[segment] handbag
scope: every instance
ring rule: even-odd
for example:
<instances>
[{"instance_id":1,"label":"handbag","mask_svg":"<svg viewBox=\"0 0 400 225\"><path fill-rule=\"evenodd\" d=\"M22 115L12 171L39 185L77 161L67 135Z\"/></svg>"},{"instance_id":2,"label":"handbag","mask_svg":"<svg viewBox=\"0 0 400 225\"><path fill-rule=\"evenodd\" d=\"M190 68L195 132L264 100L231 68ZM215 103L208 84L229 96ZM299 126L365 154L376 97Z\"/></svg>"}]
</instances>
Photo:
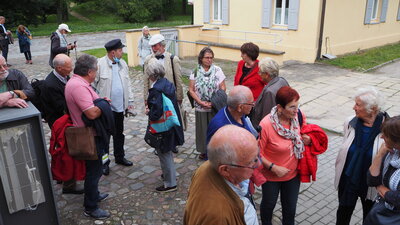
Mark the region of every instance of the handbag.
<instances>
[{"instance_id":1,"label":"handbag","mask_svg":"<svg viewBox=\"0 0 400 225\"><path fill-rule=\"evenodd\" d=\"M155 121L150 121L149 124L150 125L149 129L151 133L158 133L165 132L171 129L172 127L177 126L181 126L177 113L171 100L166 96L162 92L163 106L163 113L160 119Z\"/></svg>"},{"instance_id":2,"label":"handbag","mask_svg":"<svg viewBox=\"0 0 400 225\"><path fill-rule=\"evenodd\" d=\"M156 148L154 149L159 149L162 143L162 134L160 133L152 133L148 127L146 130L146 132L144 138L145 142L151 147Z\"/></svg>"},{"instance_id":3,"label":"handbag","mask_svg":"<svg viewBox=\"0 0 400 225\"><path fill-rule=\"evenodd\" d=\"M378 200L380 201L374 204L372 208L369 212L363 223L363 225L377 225L396 224L400 224L400 210L391 210L387 208L386 209L385 202L383 199Z\"/></svg>"},{"instance_id":4,"label":"handbag","mask_svg":"<svg viewBox=\"0 0 400 225\"><path fill-rule=\"evenodd\" d=\"M65 136L67 144L68 150L69 155L75 159L80 160L97 160L98 158L94 136L94 131L92 127L67 127L65 131Z\"/></svg>"},{"instance_id":5,"label":"handbag","mask_svg":"<svg viewBox=\"0 0 400 225\"><path fill-rule=\"evenodd\" d=\"M191 96L190 91L187 91L187 94L191 107L194 108L194 98Z\"/></svg>"}]
</instances>

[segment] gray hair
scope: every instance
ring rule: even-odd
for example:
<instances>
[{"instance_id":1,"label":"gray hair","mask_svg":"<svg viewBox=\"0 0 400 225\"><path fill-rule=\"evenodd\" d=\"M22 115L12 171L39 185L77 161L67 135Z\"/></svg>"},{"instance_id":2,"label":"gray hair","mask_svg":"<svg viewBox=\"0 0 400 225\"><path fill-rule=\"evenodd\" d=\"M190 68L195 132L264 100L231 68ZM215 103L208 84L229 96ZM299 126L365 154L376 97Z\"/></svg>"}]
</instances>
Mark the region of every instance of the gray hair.
<instances>
[{"instance_id":1,"label":"gray hair","mask_svg":"<svg viewBox=\"0 0 400 225\"><path fill-rule=\"evenodd\" d=\"M158 43L160 43L164 48L166 45L166 41L164 40Z\"/></svg>"},{"instance_id":2,"label":"gray hair","mask_svg":"<svg viewBox=\"0 0 400 225\"><path fill-rule=\"evenodd\" d=\"M279 76L279 67L278 63L271 58L269 57L265 57L267 58L263 58L259 63L259 71L262 73L267 73L270 75L271 79L275 78L275 77Z\"/></svg>"},{"instance_id":3,"label":"gray hair","mask_svg":"<svg viewBox=\"0 0 400 225\"><path fill-rule=\"evenodd\" d=\"M148 26L144 26L142 29L142 32L146 30L149 30Z\"/></svg>"},{"instance_id":4,"label":"gray hair","mask_svg":"<svg viewBox=\"0 0 400 225\"><path fill-rule=\"evenodd\" d=\"M78 58L75 65L74 72L76 74L82 76L86 76L88 75L90 70L97 70L97 58L94 56L86 54L84 54Z\"/></svg>"},{"instance_id":5,"label":"gray hair","mask_svg":"<svg viewBox=\"0 0 400 225\"><path fill-rule=\"evenodd\" d=\"M237 155L234 144L233 144L229 142L224 142L223 144L217 145L213 144L209 144L207 148L207 155L212 167L215 169L217 169L219 165L231 163L236 164L238 160Z\"/></svg>"},{"instance_id":6,"label":"gray hair","mask_svg":"<svg viewBox=\"0 0 400 225\"><path fill-rule=\"evenodd\" d=\"M379 113L384 103L384 99L381 93L375 88L371 86L367 86L369 87L361 88L357 89L355 96L354 94L354 99L358 97L365 105L366 111L370 114L375 106L376 107Z\"/></svg>"},{"instance_id":7,"label":"gray hair","mask_svg":"<svg viewBox=\"0 0 400 225\"><path fill-rule=\"evenodd\" d=\"M148 63L147 66L146 70L149 77L149 79L156 80L157 80L164 77L165 73L165 69L164 66L159 63L157 59L153 58L151 58Z\"/></svg>"},{"instance_id":8,"label":"gray hair","mask_svg":"<svg viewBox=\"0 0 400 225\"><path fill-rule=\"evenodd\" d=\"M234 86L234 87L229 93L227 99L227 103L228 107L235 109L239 104L247 102L247 93L251 92L251 91L248 87L241 85L236 85L238 86Z\"/></svg>"}]
</instances>

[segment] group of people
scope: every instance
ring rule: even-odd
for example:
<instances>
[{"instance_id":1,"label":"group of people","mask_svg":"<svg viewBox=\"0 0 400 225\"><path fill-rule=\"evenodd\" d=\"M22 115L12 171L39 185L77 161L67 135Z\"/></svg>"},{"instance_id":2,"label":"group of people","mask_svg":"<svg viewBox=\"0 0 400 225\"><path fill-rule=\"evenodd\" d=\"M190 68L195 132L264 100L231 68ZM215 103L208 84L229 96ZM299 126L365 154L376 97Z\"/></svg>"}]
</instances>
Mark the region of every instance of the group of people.
<instances>
[{"instance_id":1,"label":"group of people","mask_svg":"<svg viewBox=\"0 0 400 225\"><path fill-rule=\"evenodd\" d=\"M324 131L316 125L307 124L305 114L299 110L300 94L283 78L279 76L279 66L271 57L258 60L259 48L253 43L244 43L241 48L241 60L238 64L233 87L226 95L225 75L220 67L213 63L214 51L207 46L200 51L197 65L190 76L188 95L193 99L195 113L196 147L200 159L208 160L199 167L193 176L185 209L184 224L259 224L256 207L252 197L255 185L262 186L262 198L259 210L262 224L272 224L272 216L279 194L282 206L282 224L295 224L296 206L301 182L315 181L317 156L327 149L328 139ZM41 99L44 106L44 116L52 131L51 148L64 147L61 140L52 136L63 132L67 123L79 128L94 123L104 124L96 129L97 135L106 133L113 137L115 163L124 166L134 165L125 157L124 116L134 114L133 94L127 64L122 58L124 44L118 38L105 43L107 54L100 59L86 54L79 57L74 64L67 53L77 45L69 45L64 36L70 30L66 24L61 24L51 37L51 73L46 77ZM337 212L337 224L349 224L358 198L362 202L364 224L395 224L399 222L398 215L400 199L400 116L391 118L381 109L383 101L379 92L373 88L363 88L356 92L354 110L356 115L346 121L344 127L344 140L336 161L335 186L338 190L339 206ZM144 103L149 123L160 120L164 113L163 102L165 97L171 101L181 125L175 125L167 132L160 133L162 145L154 150L160 161L163 184L154 189L159 192L177 191L177 178L173 154L184 141L181 116L183 92L179 58L166 51L165 37L160 34L150 36L148 28L143 27L143 36L138 40L139 54L143 63ZM86 160L83 164L71 158L71 162L81 169L59 179L63 184L63 193L84 194L84 214L97 219L109 218L110 212L98 208L98 202L106 199L108 194L99 192L98 188L100 176L109 174L109 140L95 137L98 160ZM26 101L35 97L35 93L24 75L19 70L9 69L5 58L0 55L0 107L27 107ZM52 168L53 173L58 174L65 168ZM83 189L76 181L85 179Z\"/></svg>"}]
</instances>

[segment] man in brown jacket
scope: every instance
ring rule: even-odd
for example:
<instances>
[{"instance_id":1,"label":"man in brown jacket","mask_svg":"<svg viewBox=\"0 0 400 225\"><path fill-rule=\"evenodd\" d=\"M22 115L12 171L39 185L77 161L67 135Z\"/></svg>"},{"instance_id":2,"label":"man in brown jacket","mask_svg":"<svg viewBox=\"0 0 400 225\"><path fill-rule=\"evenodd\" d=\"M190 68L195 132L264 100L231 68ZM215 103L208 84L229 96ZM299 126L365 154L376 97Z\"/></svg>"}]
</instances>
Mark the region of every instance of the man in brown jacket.
<instances>
[{"instance_id":1,"label":"man in brown jacket","mask_svg":"<svg viewBox=\"0 0 400 225\"><path fill-rule=\"evenodd\" d=\"M200 166L192 178L192 182L190 188L184 216L184 224L189 225L215 224L224 225L236 225L247 224L258 225L258 220L256 211L247 195L249 181L254 169L260 166L258 145L254 136L248 131L243 128L233 125L226 125L218 130L212 137L208 146L208 154L209 160Z\"/></svg>"}]
</instances>

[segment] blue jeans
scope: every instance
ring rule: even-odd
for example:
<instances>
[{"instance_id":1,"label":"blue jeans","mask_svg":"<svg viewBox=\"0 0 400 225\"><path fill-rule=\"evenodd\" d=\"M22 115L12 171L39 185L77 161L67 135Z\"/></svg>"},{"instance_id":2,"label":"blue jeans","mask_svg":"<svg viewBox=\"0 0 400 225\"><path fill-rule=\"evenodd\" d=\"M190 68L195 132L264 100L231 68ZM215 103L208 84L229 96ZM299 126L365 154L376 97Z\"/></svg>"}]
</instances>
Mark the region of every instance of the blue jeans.
<instances>
[{"instance_id":1,"label":"blue jeans","mask_svg":"<svg viewBox=\"0 0 400 225\"><path fill-rule=\"evenodd\" d=\"M281 197L282 213L282 225L294 225L295 221L296 207L297 203L300 184L300 180L298 176L297 176L289 181L279 182L267 182L262 185L262 200L260 206L260 210L261 220L263 225L273 225L271 223L273 211L275 207L279 193L280 193Z\"/></svg>"}]
</instances>

